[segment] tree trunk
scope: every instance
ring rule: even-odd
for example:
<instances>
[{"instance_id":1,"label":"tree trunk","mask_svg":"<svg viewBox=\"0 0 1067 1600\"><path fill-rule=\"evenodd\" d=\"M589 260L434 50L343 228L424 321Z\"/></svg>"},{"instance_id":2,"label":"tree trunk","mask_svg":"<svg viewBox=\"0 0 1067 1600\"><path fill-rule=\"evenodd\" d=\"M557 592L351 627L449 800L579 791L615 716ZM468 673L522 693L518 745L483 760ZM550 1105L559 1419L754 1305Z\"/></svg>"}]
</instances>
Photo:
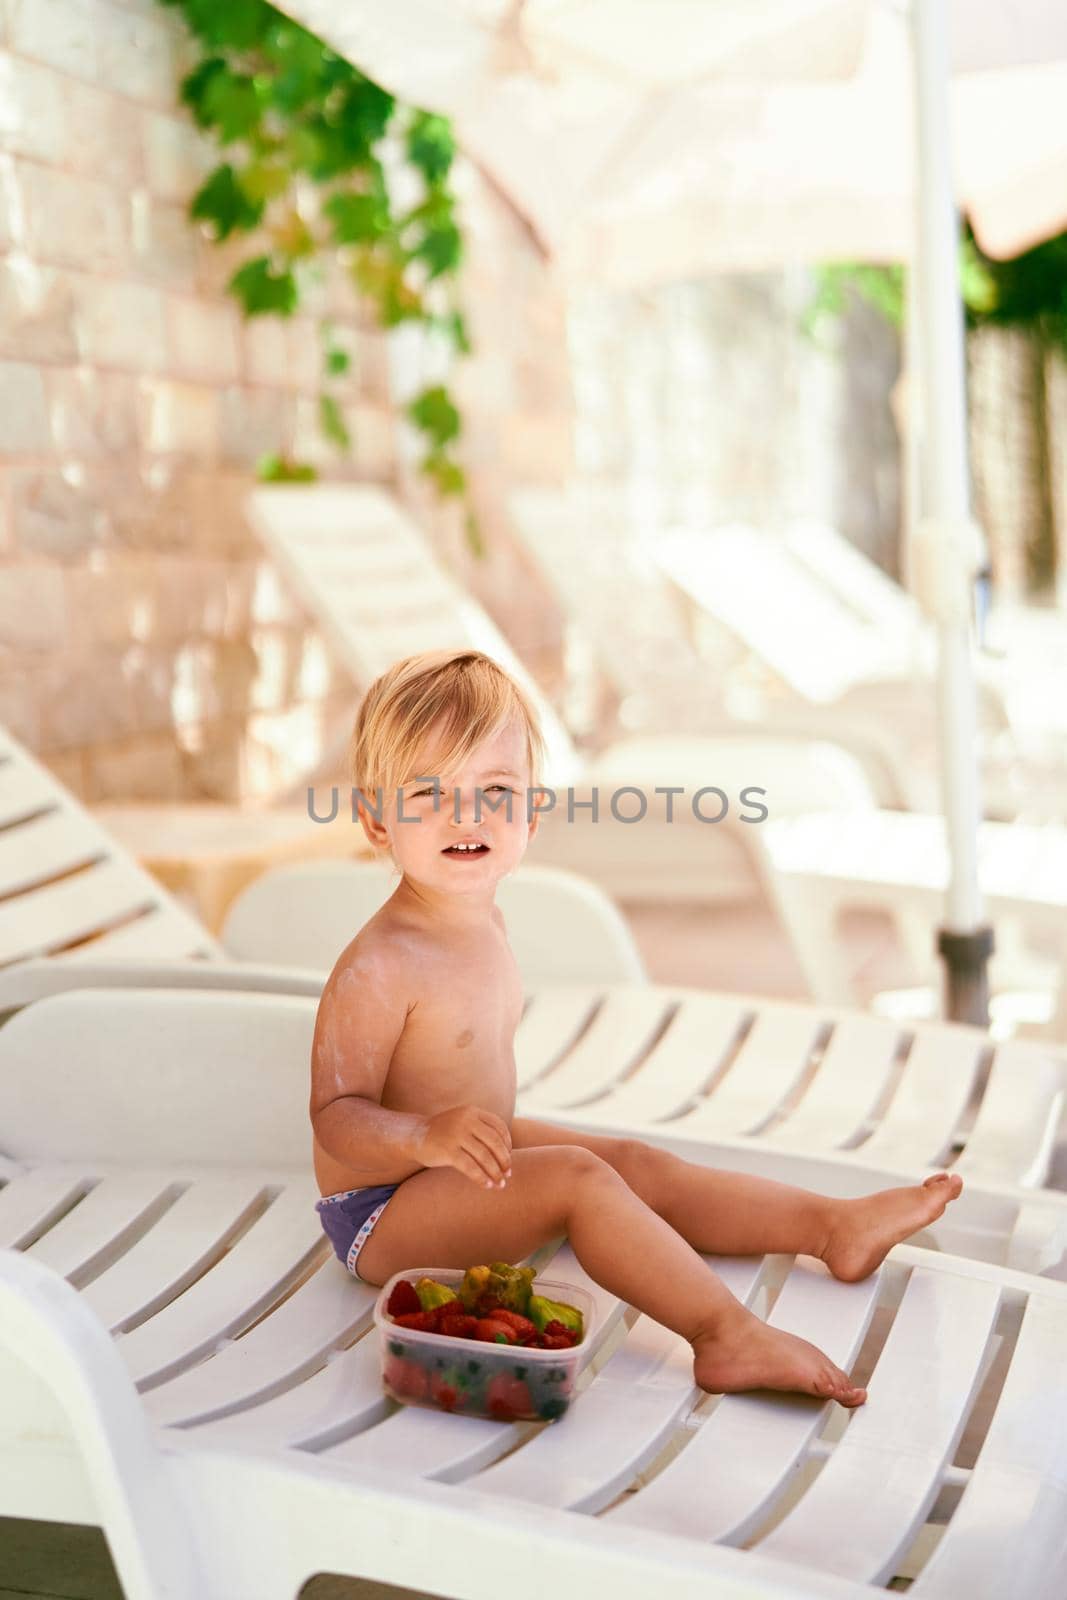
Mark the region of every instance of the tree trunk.
<instances>
[{"instance_id":1,"label":"tree trunk","mask_svg":"<svg viewBox=\"0 0 1067 1600\"><path fill-rule=\"evenodd\" d=\"M989 539L996 589L1002 598L1018 601L1049 590L1055 566L1048 407L1046 401L1044 349L1036 334L1028 330L985 326L971 332L968 340L973 508Z\"/></svg>"}]
</instances>

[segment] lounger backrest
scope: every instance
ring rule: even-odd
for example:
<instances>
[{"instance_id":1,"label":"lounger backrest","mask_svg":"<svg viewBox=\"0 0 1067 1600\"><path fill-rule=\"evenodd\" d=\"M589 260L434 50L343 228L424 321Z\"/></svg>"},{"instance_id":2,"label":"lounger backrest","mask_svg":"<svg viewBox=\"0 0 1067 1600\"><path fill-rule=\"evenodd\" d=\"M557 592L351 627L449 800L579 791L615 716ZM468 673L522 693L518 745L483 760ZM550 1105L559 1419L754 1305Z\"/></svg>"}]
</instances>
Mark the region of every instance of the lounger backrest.
<instances>
[{"instance_id":1,"label":"lounger backrest","mask_svg":"<svg viewBox=\"0 0 1067 1600\"><path fill-rule=\"evenodd\" d=\"M240 894L229 909L221 936L227 952L239 962L263 962L329 972L344 948L395 891L399 877L389 862L328 861L280 866L260 876ZM644 983L646 979L641 959L627 924L610 898L596 885L574 872L526 863L499 883L495 900L507 924L509 940L527 990L548 983Z\"/></svg>"},{"instance_id":2,"label":"lounger backrest","mask_svg":"<svg viewBox=\"0 0 1067 1600\"><path fill-rule=\"evenodd\" d=\"M56 954L70 959L136 955L144 958L217 957L222 951L205 929L128 856L70 793L6 731L0 730L0 967L31 956Z\"/></svg>"},{"instance_id":3,"label":"lounger backrest","mask_svg":"<svg viewBox=\"0 0 1067 1600\"><path fill-rule=\"evenodd\" d=\"M212 991L122 990L77 990L50 997L15 1014L0 1031L0 1154L14 1160L137 1164L139 1152L151 1151L152 1164L220 1168L308 1168L310 1155L308 1108L309 1061L317 1004L314 998Z\"/></svg>"},{"instance_id":4,"label":"lounger backrest","mask_svg":"<svg viewBox=\"0 0 1067 1600\"><path fill-rule=\"evenodd\" d=\"M739 638L749 650L800 696L814 702L831 701L856 682L892 673L908 665L910 643L870 625L791 553L781 539L743 525L696 530L666 529L655 550L662 570L706 612Z\"/></svg>"},{"instance_id":5,"label":"lounger backrest","mask_svg":"<svg viewBox=\"0 0 1067 1600\"><path fill-rule=\"evenodd\" d=\"M314 617L359 687L365 687L396 660L426 650L468 646L490 655L521 683L537 707L548 750L547 783L566 785L577 780L581 764L562 722L488 614L443 568L425 537L392 497L373 487L315 485L255 490L247 500L249 519L281 571Z\"/></svg>"},{"instance_id":6,"label":"lounger backrest","mask_svg":"<svg viewBox=\"0 0 1067 1600\"><path fill-rule=\"evenodd\" d=\"M598 662L619 694L653 698L662 709L670 706L672 679L678 691L692 699L695 673L704 678L700 693L707 692L708 662L702 662L687 635L685 613L651 557L651 533L620 491L583 487L579 490L524 489L508 498L513 531L559 598L560 603L591 643Z\"/></svg>"},{"instance_id":7,"label":"lounger backrest","mask_svg":"<svg viewBox=\"0 0 1067 1600\"><path fill-rule=\"evenodd\" d=\"M924 618L916 600L852 542L830 525L809 518L791 523L782 535L789 552L866 621L905 637L922 629Z\"/></svg>"}]
</instances>

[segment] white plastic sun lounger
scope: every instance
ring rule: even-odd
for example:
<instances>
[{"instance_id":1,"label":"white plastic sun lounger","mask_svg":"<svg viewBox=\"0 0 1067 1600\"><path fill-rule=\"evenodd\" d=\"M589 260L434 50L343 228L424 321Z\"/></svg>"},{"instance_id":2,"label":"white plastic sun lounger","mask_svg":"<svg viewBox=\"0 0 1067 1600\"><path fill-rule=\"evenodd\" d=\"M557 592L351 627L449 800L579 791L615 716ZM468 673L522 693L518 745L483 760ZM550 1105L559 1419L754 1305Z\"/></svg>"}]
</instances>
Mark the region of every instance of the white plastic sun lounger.
<instances>
[{"instance_id":1,"label":"white plastic sun lounger","mask_svg":"<svg viewBox=\"0 0 1067 1600\"><path fill-rule=\"evenodd\" d=\"M670 708L680 727L695 727L729 711L770 738L784 733L835 741L861 762L882 804L930 810L937 805L936 719L928 687L933 661L929 629L886 626L886 606L877 623L866 609L822 581L789 542L743 525L688 531L638 528L629 517L621 494L530 490L511 497L515 530L568 611L587 634L638 727ZM983 728L988 740L987 791L995 815L1013 815L1018 803L1011 780L1016 753L1003 700L992 681L981 685ZM687 606L699 649L680 638Z\"/></svg>"},{"instance_id":2,"label":"white plastic sun lounger","mask_svg":"<svg viewBox=\"0 0 1067 1600\"><path fill-rule=\"evenodd\" d=\"M888 913L912 960L916 982L930 987L912 992L913 1001L933 1004L938 973L932 932L942 905L948 870L944 818L876 810L842 819L839 814L818 812L773 822L760 829L759 846L766 859L768 887L784 931L816 1000L845 1007L856 1002L837 924L844 911L861 907ZM985 821L979 826L978 843L980 880L998 938L991 971L995 986L994 1015L1020 1009L1021 993L1046 1006L1048 1036L1067 1041L1067 983L1055 963L1036 958L1032 951L1039 941L1067 956L1067 828L1053 824L1034 825Z\"/></svg>"},{"instance_id":3,"label":"white plastic sun lounger","mask_svg":"<svg viewBox=\"0 0 1067 1600\"><path fill-rule=\"evenodd\" d=\"M621 1129L648 1135L652 1123L673 1137L713 1138L724 1163L734 1135L742 1133L738 1156L774 1177L801 1172L796 1182L862 1184L866 1174L936 1163L966 1132L971 1091L981 1088L990 1051L983 1035L949 1027L908 1028L830 1009L638 985L632 946L617 941L613 950L592 953L607 966L601 977L588 962L589 984L538 990L519 1037L519 1073L531 1114L622 1118ZM60 949L90 930L86 918L71 931L52 906L47 924L31 910L36 893L47 895L59 870L40 845L20 856L12 847L23 830L12 813L0 844L14 859L37 863L5 905L10 927L47 928L47 938L22 948L23 958L0 970L0 1018L43 996L76 988L213 988L318 997L326 971L226 959L195 923L125 857L54 779L9 741L0 784L24 772L37 785L30 813L35 829L55 815L64 821L64 837L83 825L84 841L65 863L110 859L160 915L150 926L176 928L180 937L169 951L158 936L145 941L147 956L132 941L113 954L108 931L63 956L32 959L34 951ZM997 1182L1040 1184L1045 1177L1060 1104L1063 1058L1036 1045L998 1051L966 1157L972 1174ZM591 943L619 931L613 922L599 933L579 926L571 897L572 932ZM585 895L581 913L588 918L603 910L602 897ZM537 921L511 937L537 943ZM183 960L189 946L203 945L207 960ZM21 919L10 916L13 906L28 911Z\"/></svg>"},{"instance_id":4,"label":"white plastic sun lounger","mask_svg":"<svg viewBox=\"0 0 1067 1600\"><path fill-rule=\"evenodd\" d=\"M619 899L709 901L739 898L759 892L750 825L738 819L742 788L764 787L774 815L790 815L813 806L870 807L876 797L857 762L831 744L722 723L715 738L660 734L626 739L587 757L576 750L556 712L484 610L442 569L429 543L393 498L372 486L316 486L312 492L296 486L255 490L246 501L249 517L277 566L317 621L356 684L362 688L397 659L426 649L470 646L494 656L522 683L539 711L549 751L545 781L558 793L557 810L544 816L530 859L582 872ZM702 823L692 817L690 801L698 789L717 784L729 797L732 808L721 824ZM611 816L611 795L626 784L639 789L647 800L648 814L637 824ZM674 784L685 790L685 798L673 805L654 792ZM599 791L599 816L594 824L587 806L592 788ZM578 807L567 821L567 790L573 786ZM634 816L635 800L620 802L624 818Z\"/></svg>"},{"instance_id":5,"label":"white plastic sun lounger","mask_svg":"<svg viewBox=\"0 0 1067 1600\"><path fill-rule=\"evenodd\" d=\"M866 1283L839 1285L811 1260L776 1257L711 1262L739 1297L776 1325L817 1341L868 1385L869 1402L857 1412L767 1393L706 1400L693 1388L688 1347L590 1283L565 1246L535 1259L594 1292L599 1312L577 1401L559 1424L507 1425L396 1407L380 1390L372 1290L347 1276L319 1236L307 1166L305 1065L314 1007L294 998L149 993L101 998L77 992L32 1006L0 1030L0 1126L5 1154L0 1230L0 1514L103 1525L128 1600L282 1600L316 1572L349 1574L467 1600L488 1600L504 1582L516 1600L607 1589L621 1600L719 1593L743 1600L859 1600L901 1578L926 1600L1059 1600L1067 1580L1067 1394L1062 1381L1067 1285L909 1245L898 1247Z\"/></svg>"}]
</instances>

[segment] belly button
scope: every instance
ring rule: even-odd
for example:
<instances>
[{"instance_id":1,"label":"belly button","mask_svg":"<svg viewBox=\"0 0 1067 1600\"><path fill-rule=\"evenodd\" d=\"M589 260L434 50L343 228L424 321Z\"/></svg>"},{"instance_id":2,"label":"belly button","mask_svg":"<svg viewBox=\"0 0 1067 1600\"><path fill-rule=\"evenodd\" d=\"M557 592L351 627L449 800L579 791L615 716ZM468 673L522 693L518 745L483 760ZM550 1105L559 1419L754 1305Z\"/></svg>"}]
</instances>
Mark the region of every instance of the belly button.
<instances>
[{"instance_id":1,"label":"belly button","mask_svg":"<svg viewBox=\"0 0 1067 1600\"><path fill-rule=\"evenodd\" d=\"M472 1029L464 1029L457 1038L455 1042L457 1047L461 1048L465 1047L471 1043L474 1037Z\"/></svg>"}]
</instances>

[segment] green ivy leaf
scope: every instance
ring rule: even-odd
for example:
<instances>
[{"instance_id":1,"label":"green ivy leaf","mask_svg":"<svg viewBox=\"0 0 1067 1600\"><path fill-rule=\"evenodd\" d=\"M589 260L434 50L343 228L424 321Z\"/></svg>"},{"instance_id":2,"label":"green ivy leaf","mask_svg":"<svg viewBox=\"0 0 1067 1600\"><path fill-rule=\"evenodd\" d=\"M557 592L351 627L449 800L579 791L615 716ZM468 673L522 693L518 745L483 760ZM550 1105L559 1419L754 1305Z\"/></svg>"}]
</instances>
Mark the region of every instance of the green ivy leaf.
<instances>
[{"instance_id":1,"label":"green ivy leaf","mask_svg":"<svg viewBox=\"0 0 1067 1600\"><path fill-rule=\"evenodd\" d=\"M280 483L291 483L315 481L318 475L314 467L306 463L297 462L277 453L271 453L260 458L257 464L257 475L260 481Z\"/></svg>"},{"instance_id":2,"label":"green ivy leaf","mask_svg":"<svg viewBox=\"0 0 1067 1600\"><path fill-rule=\"evenodd\" d=\"M462 240L458 230L452 222L429 228L411 251L412 257L422 260L428 266L428 275L431 281L458 268L462 258Z\"/></svg>"},{"instance_id":3,"label":"green ivy leaf","mask_svg":"<svg viewBox=\"0 0 1067 1600\"><path fill-rule=\"evenodd\" d=\"M287 190L292 180L292 175L281 161L254 161L244 168L240 176L241 183L248 195L254 200L265 201L278 197Z\"/></svg>"},{"instance_id":4,"label":"green ivy leaf","mask_svg":"<svg viewBox=\"0 0 1067 1600\"><path fill-rule=\"evenodd\" d=\"M426 309L420 295L404 279L403 262L385 257L370 251L363 251L352 267L353 279L360 290L375 300L381 322L388 329L407 321L426 321Z\"/></svg>"},{"instance_id":5,"label":"green ivy leaf","mask_svg":"<svg viewBox=\"0 0 1067 1600\"><path fill-rule=\"evenodd\" d=\"M225 60L217 56L212 56L205 59L182 80L179 93L181 102L188 106L199 126L207 127L211 120L204 108L204 99L211 82L220 74L226 74L228 70Z\"/></svg>"},{"instance_id":6,"label":"green ivy leaf","mask_svg":"<svg viewBox=\"0 0 1067 1600\"><path fill-rule=\"evenodd\" d=\"M325 89L329 76L326 52L320 41L298 24L274 12L274 21L263 41L263 55L277 70L270 97L276 107L290 114L303 108Z\"/></svg>"},{"instance_id":7,"label":"green ivy leaf","mask_svg":"<svg viewBox=\"0 0 1067 1600\"><path fill-rule=\"evenodd\" d=\"M461 467L440 452L433 451L421 462L421 471L435 483L438 493L445 497L457 497L465 492L467 485L466 475Z\"/></svg>"},{"instance_id":8,"label":"green ivy leaf","mask_svg":"<svg viewBox=\"0 0 1067 1600\"><path fill-rule=\"evenodd\" d=\"M425 388L407 407L405 412L415 426L428 435L437 451L459 436L461 429L460 415L444 386L436 385Z\"/></svg>"},{"instance_id":9,"label":"green ivy leaf","mask_svg":"<svg viewBox=\"0 0 1067 1600\"><path fill-rule=\"evenodd\" d=\"M414 232L414 240L405 238L405 246L410 259L421 259L428 267L430 280L457 269L462 255L462 241L454 219L454 203L450 195L441 191L435 191L398 222L398 232L404 237Z\"/></svg>"},{"instance_id":10,"label":"green ivy leaf","mask_svg":"<svg viewBox=\"0 0 1067 1600\"><path fill-rule=\"evenodd\" d=\"M333 223L334 239L338 244L371 241L380 237L388 227L388 213L377 194L340 193L332 196L322 209Z\"/></svg>"},{"instance_id":11,"label":"green ivy leaf","mask_svg":"<svg viewBox=\"0 0 1067 1600\"><path fill-rule=\"evenodd\" d=\"M190 29L211 48L231 48L237 50L248 50L259 42L275 13L265 0L226 0L225 5L216 0L162 0L163 4L176 5L182 11Z\"/></svg>"},{"instance_id":12,"label":"green ivy leaf","mask_svg":"<svg viewBox=\"0 0 1067 1600\"><path fill-rule=\"evenodd\" d=\"M319 408L320 422L324 435L339 448L346 449L350 446L351 438L342 413L337 401L332 395L321 394L319 398Z\"/></svg>"},{"instance_id":13,"label":"green ivy leaf","mask_svg":"<svg viewBox=\"0 0 1067 1600\"><path fill-rule=\"evenodd\" d=\"M450 125L446 119L436 114L418 110L413 117L407 133L406 146L408 158L423 174L428 185L434 187L443 182L451 167L455 152L455 147Z\"/></svg>"},{"instance_id":14,"label":"green ivy leaf","mask_svg":"<svg viewBox=\"0 0 1067 1600\"><path fill-rule=\"evenodd\" d=\"M316 247L314 238L304 220L295 208L291 208L285 215L278 218L271 226L270 233L275 250L289 261L300 259L313 255Z\"/></svg>"},{"instance_id":15,"label":"green ivy leaf","mask_svg":"<svg viewBox=\"0 0 1067 1600\"><path fill-rule=\"evenodd\" d=\"M214 72L205 86L201 101L201 109L206 123L216 128L220 140L224 145L245 137L257 126L261 118L266 97L266 84L247 75L235 73L227 68L221 72Z\"/></svg>"},{"instance_id":16,"label":"green ivy leaf","mask_svg":"<svg viewBox=\"0 0 1067 1600\"><path fill-rule=\"evenodd\" d=\"M464 520L465 533L468 545L475 557L479 559L484 559L487 553L480 525L473 511L468 510Z\"/></svg>"},{"instance_id":17,"label":"green ivy leaf","mask_svg":"<svg viewBox=\"0 0 1067 1600\"><path fill-rule=\"evenodd\" d=\"M230 280L228 288L241 301L245 317L274 313L284 316L291 315L297 304L297 287L292 273L287 270L275 271L268 256L262 256L249 261L236 272Z\"/></svg>"},{"instance_id":18,"label":"green ivy leaf","mask_svg":"<svg viewBox=\"0 0 1067 1600\"><path fill-rule=\"evenodd\" d=\"M250 197L231 165L223 164L212 172L190 202L189 213L193 219L207 222L213 226L215 240L223 240L236 230L249 231L260 222L263 212L263 202Z\"/></svg>"},{"instance_id":19,"label":"green ivy leaf","mask_svg":"<svg viewBox=\"0 0 1067 1600\"><path fill-rule=\"evenodd\" d=\"M339 348L330 348L326 356L326 371L331 375L336 376L346 373L350 367L350 358L347 352Z\"/></svg>"}]
</instances>

